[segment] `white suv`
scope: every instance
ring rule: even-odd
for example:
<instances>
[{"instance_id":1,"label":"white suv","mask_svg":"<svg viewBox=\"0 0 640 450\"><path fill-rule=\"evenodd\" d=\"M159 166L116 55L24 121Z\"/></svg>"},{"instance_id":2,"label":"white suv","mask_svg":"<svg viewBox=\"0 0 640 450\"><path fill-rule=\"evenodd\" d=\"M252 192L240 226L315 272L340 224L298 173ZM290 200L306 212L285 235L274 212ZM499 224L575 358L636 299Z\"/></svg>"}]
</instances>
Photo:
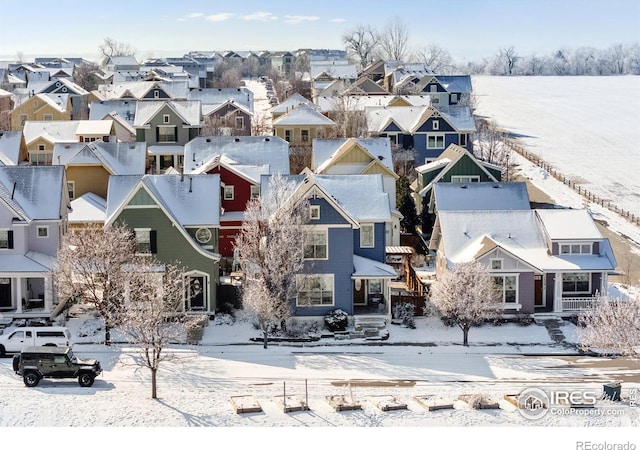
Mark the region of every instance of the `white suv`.
<instances>
[{"instance_id":1,"label":"white suv","mask_svg":"<svg viewBox=\"0 0 640 450\"><path fill-rule=\"evenodd\" d=\"M18 327L13 329L7 330L0 336L0 358L9 353L18 353L27 347L36 346L45 346L72 347L71 334L68 328L56 326L50 327Z\"/></svg>"}]
</instances>

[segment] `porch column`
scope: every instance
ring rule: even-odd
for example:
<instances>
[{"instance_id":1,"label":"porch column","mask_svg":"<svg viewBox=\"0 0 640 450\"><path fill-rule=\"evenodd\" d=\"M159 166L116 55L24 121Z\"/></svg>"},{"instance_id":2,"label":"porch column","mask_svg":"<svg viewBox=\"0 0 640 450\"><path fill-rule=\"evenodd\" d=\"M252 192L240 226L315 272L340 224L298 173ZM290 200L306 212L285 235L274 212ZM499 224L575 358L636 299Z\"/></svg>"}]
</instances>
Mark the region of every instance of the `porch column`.
<instances>
[{"instance_id":1,"label":"porch column","mask_svg":"<svg viewBox=\"0 0 640 450\"><path fill-rule=\"evenodd\" d=\"M608 272L604 271L606 272L602 272L601 279L600 296L604 296L608 295Z\"/></svg>"},{"instance_id":2,"label":"porch column","mask_svg":"<svg viewBox=\"0 0 640 450\"><path fill-rule=\"evenodd\" d=\"M46 275L44 278L44 311L53 311L53 284L52 275Z\"/></svg>"},{"instance_id":3,"label":"porch column","mask_svg":"<svg viewBox=\"0 0 640 450\"><path fill-rule=\"evenodd\" d=\"M23 296L22 283L22 279L20 278L13 278L12 281L12 285L16 285L16 291L15 289L17 307L16 310L17 313L22 313L23 311L23 305L22 300Z\"/></svg>"},{"instance_id":4,"label":"porch column","mask_svg":"<svg viewBox=\"0 0 640 450\"><path fill-rule=\"evenodd\" d=\"M554 286L554 312L562 312L562 273L555 273Z\"/></svg>"}]
</instances>

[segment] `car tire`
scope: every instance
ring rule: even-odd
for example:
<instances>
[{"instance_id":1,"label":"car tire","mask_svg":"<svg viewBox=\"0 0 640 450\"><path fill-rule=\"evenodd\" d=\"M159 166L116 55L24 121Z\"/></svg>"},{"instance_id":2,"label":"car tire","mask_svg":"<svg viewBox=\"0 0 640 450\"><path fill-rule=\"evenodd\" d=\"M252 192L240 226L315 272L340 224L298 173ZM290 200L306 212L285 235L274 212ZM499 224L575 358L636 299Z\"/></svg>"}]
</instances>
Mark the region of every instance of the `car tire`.
<instances>
[{"instance_id":1,"label":"car tire","mask_svg":"<svg viewBox=\"0 0 640 450\"><path fill-rule=\"evenodd\" d=\"M5 347L2 345L0 345L0 357L5 357L6 353Z\"/></svg>"},{"instance_id":2,"label":"car tire","mask_svg":"<svg viewBox=\"0 0 640 450\"><path fill-rule=\"evenodd\" d=\"M25 373L23 378L24 384L28 387L34 387L38 385L40 380L40 376L35 372L34 371L30 371L26 373Z\"/></svg>"},{"instance_id":3,"label":"car tire","mask_svg":"<svg viewBox=\"0 0 640 450\"><path fill-rule=\"evenodd\" d=\"M52 343L47 343L42 345L45 347L56 347L56 344Z\"/></svg>"},{"instance_id":4,"label":"car tire","mask_svg":"<svg viewBox=\"0 0 640 450\"><path fill-rule=\"evenodd\" d=\"M78 382L81 387L90 387L93 385L95 377L94 378L93 374L87 373L83 373L78 376Z\"/></svg>"}]
</instances>

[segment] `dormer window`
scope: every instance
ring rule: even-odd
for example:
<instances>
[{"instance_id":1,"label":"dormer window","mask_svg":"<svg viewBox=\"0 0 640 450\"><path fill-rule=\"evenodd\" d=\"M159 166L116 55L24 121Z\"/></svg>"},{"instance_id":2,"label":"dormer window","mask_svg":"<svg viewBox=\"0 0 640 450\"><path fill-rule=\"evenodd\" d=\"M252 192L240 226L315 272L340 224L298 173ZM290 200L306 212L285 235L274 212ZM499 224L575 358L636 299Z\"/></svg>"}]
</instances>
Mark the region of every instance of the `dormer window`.
<instances>
[{"instance_id":1,"label":"dormer window","mask_svg":"<svg viewBox=\"0 0 640 450\"><path fill-rule=\"evenodd\" d=\"M560 244L560 254L592 254L592 243L566 243L564 244Z\"/></svg>"},{"instance_id":2,"label":"dormer window","mask_svg":"<svg viewBox=\"0 0 640 450\"><path fill-rule=\"evenodd\" d=\"M160 91L156 89L156 90L153 91L153 97L156 98L160 98Z\"/></svg>"},{"instance_id":3,"label":"dormer window","mask_svg":"<svg viewBox=\"0 0 640 450\"><path fill-rule=\"evenodd\" d=\"M318 205L311 205L310 208L310 219L313 220L319 220L320 218L320 206Z\"/></svg>"},{"instance_id":4,"label":"dormer window","mask_svg":"<svg viewBox=\"0 0 640 450\"><path fill-rule=\"evenodd\" d=\"M164 114L163 117L163 123L165 124L169 124L170 122L170 115L166 114Z\"/></svg>"},{"instance_id":5,"label":"dormer window","mask_svg":"<svg viewBox=\"0 0 640 450\"><path fill-rule=\"evenodd\" d=\"M439 120L433 120L432 122L433 130L439 130Z\"/></svg>"}]
</instances>

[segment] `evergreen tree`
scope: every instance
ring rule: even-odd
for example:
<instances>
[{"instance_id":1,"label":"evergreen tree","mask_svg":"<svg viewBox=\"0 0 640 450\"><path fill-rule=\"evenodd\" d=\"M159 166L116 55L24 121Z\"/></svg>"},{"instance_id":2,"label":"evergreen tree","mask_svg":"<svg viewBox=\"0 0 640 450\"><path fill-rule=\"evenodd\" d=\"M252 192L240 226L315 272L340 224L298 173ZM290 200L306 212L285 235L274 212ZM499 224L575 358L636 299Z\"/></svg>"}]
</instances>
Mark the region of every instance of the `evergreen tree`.
<instances>
[{"instance_id":1,"label":"evergreen tree","mask_svg":"<svg viewBox=\"0 0 640 450\"><path fill-rule=\"evenodd\" d=\"M408 178L406 176L402 176L397 180L396 199L397 199L398 209L403 216L400 223L402 230L407 233L415 233L418 222L418 217L415 203L411 194L412 192L410 187Z\"/></svg>"}]
</instances>

